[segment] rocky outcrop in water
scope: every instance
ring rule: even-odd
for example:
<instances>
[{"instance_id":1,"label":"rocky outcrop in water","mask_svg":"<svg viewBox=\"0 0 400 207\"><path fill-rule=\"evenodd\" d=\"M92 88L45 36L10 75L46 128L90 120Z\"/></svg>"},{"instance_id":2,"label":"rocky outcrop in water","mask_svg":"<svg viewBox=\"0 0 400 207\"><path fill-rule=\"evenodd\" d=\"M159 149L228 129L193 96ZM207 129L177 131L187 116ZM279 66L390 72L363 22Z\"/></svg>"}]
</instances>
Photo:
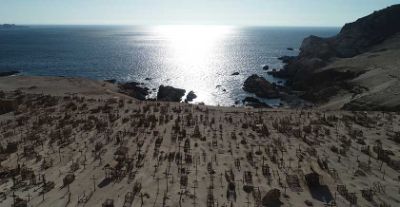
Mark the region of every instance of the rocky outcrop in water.
<instances>
[{"instance_id":1,"label":"rocky outcrop in water","mask_svg":"<svg viewBox=\"0 0 400 207\"><path fill-rule=\"evenodd\" d=\"M187 95L185 100L186 104L188 102L190 102L197 98L197 95L192 91L190 91Z\"/></svg>"},{"instance_id":2,"label":"rocky outcrop in water","mask_svg":"<svg viewBox=\"0 0 400 207\"><path fill-rule=\"evenodd\" d=\"M253 93L257 96L261 98L275 98L279 97L279 93L275 86L266 80L266 79L255 74L253 74L245 80L243 87L243 91L244 90L250 93Z\"/></svg>"},{"instance_id":3,"label":"rocky outcrop in water","mask_svg":"<svg viewBox=\"0 0 400 207\"><path fill-rule=\"evenodd\" d=\"M247 97L242 101L244 105L253 107L254 108L272 108L272 107L265 103L260 101L259 99L252 97Z\"/></svg>"},{"instance_id":4,"label":"rocky outcrop in water","mask_svg":"<svg viewBox=\"0 0 400 207\"><path fill-rule=\"evenodd\" d=\"M186 91L184 89L176 88L175 88L171 86L167 86L161 85L158 90L157 96L157 100L160 101L179 102L180 102Z\"/></svg>"},{"instance_id":5,"label":"rocky outcrop in water","mask_svg":"<svg viewBox=\"0 0 400 207\"><path fill-rule=\"evenodd\" d=\"M128 83L123 83L119 84L119 86L120 92L135 98L139 100L146 100L146 97L150 94L149 89L150 88L145 87L141 84L137 82L126 82Z\"/></svg>"}]
</instances>

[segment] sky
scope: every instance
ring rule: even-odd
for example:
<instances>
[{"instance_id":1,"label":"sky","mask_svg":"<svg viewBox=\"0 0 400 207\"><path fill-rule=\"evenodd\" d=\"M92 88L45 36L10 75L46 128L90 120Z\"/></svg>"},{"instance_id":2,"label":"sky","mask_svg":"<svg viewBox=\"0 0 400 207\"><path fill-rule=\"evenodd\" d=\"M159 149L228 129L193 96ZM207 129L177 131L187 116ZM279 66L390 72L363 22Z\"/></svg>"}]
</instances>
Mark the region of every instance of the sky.
<instances>
[{"instance_id":1,"label":"sky","mask_svg":"<svg viewBox=\"0 0 400 207\"><path fill-rule=\"evenodd\" d=\"M0 0L0 23L28 24L85 25L199 25L225 25L248 26L341 26L356 19L393 4L399 4L400 0Z\"/></svg>"}]
</instances>

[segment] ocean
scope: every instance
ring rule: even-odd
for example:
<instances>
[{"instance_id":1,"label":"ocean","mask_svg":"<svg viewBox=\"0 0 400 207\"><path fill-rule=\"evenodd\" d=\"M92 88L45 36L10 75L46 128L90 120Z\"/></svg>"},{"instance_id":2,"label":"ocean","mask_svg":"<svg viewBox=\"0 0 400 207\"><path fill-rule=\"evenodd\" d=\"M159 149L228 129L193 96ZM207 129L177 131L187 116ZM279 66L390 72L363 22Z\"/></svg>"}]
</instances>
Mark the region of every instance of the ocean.
<instances>
[{"instance_id":1,"label":"ocean","mask_svg":"<svg viewBox=\"0 0 400 207\"><path fill-rule=\"evenodd\" d=\"M263 66L268 65L270 70L282 68L282 63L276 58L286 55L297 55L302 41L306 36L313 35L324 37L333 36L339 32L339 28L271 27L241 27L219 26L154 26L150 27L132 26L33 26L11 29L0 29L0 71L18 70L23 75L58 76L75 76L101 80L112 79L119 81L132 81L141 82L154 91L153 97L159 85L163 84L185 89L188 93L192 89L198 97L193 102L202 102L209 105L217 105L230 106L248 96L254 96L242 90L242 86L246 78L254 73L260 75L272 82L283 84L284 80L276 79L268 75ZM280 99L262 100L271 105L279 105ZM233 72L239 72L239 75L233 76Z\"/></svg>"}]
</instances>

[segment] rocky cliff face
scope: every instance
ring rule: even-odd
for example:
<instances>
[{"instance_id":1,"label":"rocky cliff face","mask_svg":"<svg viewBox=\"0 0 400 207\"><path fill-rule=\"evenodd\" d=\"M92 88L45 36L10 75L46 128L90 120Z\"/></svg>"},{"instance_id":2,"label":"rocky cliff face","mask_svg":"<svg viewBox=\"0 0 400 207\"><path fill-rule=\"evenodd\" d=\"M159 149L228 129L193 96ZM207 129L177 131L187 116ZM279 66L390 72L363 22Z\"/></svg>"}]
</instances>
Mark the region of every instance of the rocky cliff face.
<instances>
[{"instance_id":1,"label":"rocky cliff face","mask_svg":"<svg viewBox=\"0 0 400 207\"><path fill-rule=\"evenodd\" d=\"M355 22L351 23L345 25L340 32L336 37L332 39L332 45L336 52L336 56L345 58L348 57L353 57L356 55L366 52L370 47L380 43L397 33L400 32L400 4L398 5L394 5L383 10L377 11L372 14L365 17L359 19Z\"/></svg>"},{"instance_id":2,"label":"rocky cliff face","mask_svg":"<svg viewBox=\"0 0 400 207\"><path fill-rule=\"evenodd\" d=\"M282 71L276 74L277 76L296 79L303 79L316 69L324 67L334 58L349 58L363 53L373 46L383 42L383 41L400 32L400 4L398 4L376 12L368 16L361 18L354 22L347 24L343 27L338 35L330 38L322 38L314 36L310 36L304 40L300 48L300 53L298 57L288 63Z\"/></svg>"},{"instance_id":3,"label":"rocky cliff face","mask_svg":"<svg viewBox=\"0 0 400 207\"><path fill-rule=\"evenodd\" d=\"M275 73L275 76L288 79L287 85L295 90L304 91L304 98L317 102L323 102L335 95L341 90L348 90L346 91L356 90L357 86L350 82L351 80L366 72L368 69L359 70L343 67L338 68L328 67L334 62L341 59L354 58L362 54L369 52L374 47L381 44L385 41L400 33L400 4L375 12L352 23L346 24L336 36L328 38L322 38L314 36L310 36L304 40L301 46L299 56L288 62L284 69Z\"/></svg>"},{"instance_id":4,"label":"rocky cliff face","mask_svg":"<svg viewBox=\"0 0 400 207\"><path fill-rule=\"evenodd\" d=\"M330 38L322 38L314 36L311 36L305 39L301 45L299 59L306 58L318 58L324 60L328 60L333 57L346 58L350 58L365 52L371 47L382 42L400 31L400 4L398 4L373 13L354 22L346 24L341 30L339 34Z\"/></svg>"}]
</instances>

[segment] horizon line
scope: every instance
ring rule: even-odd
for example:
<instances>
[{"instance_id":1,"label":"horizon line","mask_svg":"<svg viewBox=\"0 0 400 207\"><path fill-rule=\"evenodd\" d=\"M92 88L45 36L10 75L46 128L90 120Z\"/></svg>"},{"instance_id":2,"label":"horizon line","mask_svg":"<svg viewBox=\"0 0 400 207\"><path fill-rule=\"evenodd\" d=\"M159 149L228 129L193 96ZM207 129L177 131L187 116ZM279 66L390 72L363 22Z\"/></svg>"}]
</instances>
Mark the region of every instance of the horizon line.
<instances>
[{"instance_id":1,"label":"horizon line","mask_svg":"<svg viewBox=\"0 0 400 207\"><path fill-rule=\"evenodd\" d=\"M23 24L13 23L1 23L0 25L9 24L15 25L18 26L131 26L140 27L171 26L206 26L237 27L292 27L306 28L304 27L313 28L340 28L344 25L340 26L336 25L335 26L331 25L280 25L241 25L219 24L106 24L108 23L102 24L76 24L62 23L52 24L54 23L48 24L29 24L21 23Z\"/></svg>"}]
</instances>

